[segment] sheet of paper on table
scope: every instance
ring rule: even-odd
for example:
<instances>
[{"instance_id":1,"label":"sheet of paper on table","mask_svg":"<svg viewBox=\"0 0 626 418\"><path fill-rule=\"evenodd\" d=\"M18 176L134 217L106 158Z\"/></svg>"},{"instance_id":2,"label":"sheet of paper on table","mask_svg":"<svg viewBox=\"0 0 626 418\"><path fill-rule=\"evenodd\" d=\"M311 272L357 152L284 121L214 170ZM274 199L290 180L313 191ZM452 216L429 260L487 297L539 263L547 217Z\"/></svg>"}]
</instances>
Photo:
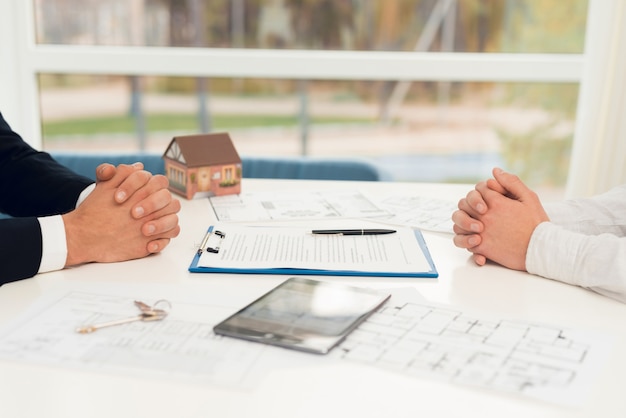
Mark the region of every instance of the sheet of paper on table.
<instances>
[{"instance_id":1,"label":"sheet of paper on table","mask_svg":"<svg viewBox=\"0 0 626 418\"><path fill-rule=\"evenodd\" d=\"M302 192L297 190L282 191L243 193L236 195L217 196L208 198L219 221L282 221L316 219L367 218L387 216L387 212L380 208L363 194L356 190Z\"/></svg>"},{"instance_id":2,"label":"sheet of paper on table","mask_svg":"<svg viewBox=\"0 0 626 418\"><path fill-rule=\"evenodd\" d=\"M582 404L608 356L611 340L607 335L550 325L468 314L454 307L429 303L412 289L393 289L391 299L327 356L314 355L216 335L211 331L214 324L243 306L224 296L212 302L199 303L196 295L189 295L187 300L172 300L172 313L164 321L131 323L99 330L92 334L77 334L74 329L79 325L127 316L132 313L134 296L124 295L129 287L103 288L96 285L80 290L69 290L41 297L23 316L0 329L0 360L152 378L175 379L197 384L209 384L229 388L247 388L257 386L263 377L282 368L297 367L303 370L347 362L357 363L420 379L430 379L523 395L565 405Z\"/></svg>"},{"instance_id":3,"label":"sheet of paper on table","mask_svg":"<svg viewBox=\"0 0 626 418\"><path fill-rule=\"evenodd\" d=\"M448 200L421 196L393 195L379 197L367 195L357 190L302 192L291 190L279 190L266 192L244 193L237 195L216 196L209 199L218 221L237 222L284 221L353 218L370 219L395 225L409 226L425 230L452 233L451 213L456 209L456 203Z\"/></svg>"}]
</instances>

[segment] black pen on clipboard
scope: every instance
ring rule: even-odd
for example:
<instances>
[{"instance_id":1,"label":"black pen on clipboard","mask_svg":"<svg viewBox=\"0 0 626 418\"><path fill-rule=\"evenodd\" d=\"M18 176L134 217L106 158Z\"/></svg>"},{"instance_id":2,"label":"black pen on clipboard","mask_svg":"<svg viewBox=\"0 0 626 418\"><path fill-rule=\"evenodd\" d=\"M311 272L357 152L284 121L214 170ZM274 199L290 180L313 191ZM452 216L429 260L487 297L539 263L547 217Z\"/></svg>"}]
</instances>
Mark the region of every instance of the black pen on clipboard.
<instances>
[{"instance_id":1,"label":"black pen on clipboard","mask_svg":"<svg viewBox=\"0 0 626 418\"><path fill-rule=\"evenodd\" d=\"M311 233L315 235L371 235L382 235L394 233L397 231L389 229L377 229L379 228L371 229L362 229L340 229L318 230L312 230Z\"/></svg>"}]
</instances>

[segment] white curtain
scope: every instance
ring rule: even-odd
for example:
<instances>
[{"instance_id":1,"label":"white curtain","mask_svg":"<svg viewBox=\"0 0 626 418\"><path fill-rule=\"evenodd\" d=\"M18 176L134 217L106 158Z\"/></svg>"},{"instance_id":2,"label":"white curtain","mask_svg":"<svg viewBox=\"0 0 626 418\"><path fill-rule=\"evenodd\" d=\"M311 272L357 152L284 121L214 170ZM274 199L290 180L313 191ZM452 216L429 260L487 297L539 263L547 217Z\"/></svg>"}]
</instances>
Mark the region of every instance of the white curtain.
<instances>
[{"instance_id":1,"label":"white curtain","mask_svg":"<svg viewBox=\"0 0 626 418\"><path fill-rule=\"evenodd\" d=\"M17 100L19 100L19 91L17 83L15 81L18 74L19 65L17 61L17 43L14 39L16 35L17 27L14 23L15 19L14 3L10 2L0 1L0 38L4 41L0 51L0 110L8 122L18 128L19 123L17 122L18 108Z\"/></svg>"},{"instance_id":2,"label":"white curtain","mask_svg":"<svg viewBox=\"0 0 626 418\"><path fill-rule=\"evenodd\" d=\"M590 0L586 35L583 74L580 89L572 158L566 193L567 197L591 196L605 191L612 187L626 182L626 0Z\"/></svg>"},{"instance_id":3,"label":"white curtain","mask_svg":"<svg viewBox=\"0 0 626 418\"><path fill-rule=\"evenodd\" d=\"M0 110L7 121L15 131L21 134L27 142L37 148L41 145L40 113L38 104L37 75L32 69L32 62L28 56L32 48L34 33L34 22L32 10L33 0L0 0L0 37L3 41L0 51Z\"/></svg>"}]
</instances>

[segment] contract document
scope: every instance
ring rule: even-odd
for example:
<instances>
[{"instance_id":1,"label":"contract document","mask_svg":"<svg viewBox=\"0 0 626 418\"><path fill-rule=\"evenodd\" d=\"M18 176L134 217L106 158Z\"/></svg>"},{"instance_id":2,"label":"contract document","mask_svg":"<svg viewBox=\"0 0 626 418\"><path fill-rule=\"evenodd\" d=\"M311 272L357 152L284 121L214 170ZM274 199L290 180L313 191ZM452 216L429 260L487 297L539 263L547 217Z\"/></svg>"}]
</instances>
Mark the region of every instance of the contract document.
<instances>
[{"instance_id":1,"label":"contract document","mask_svg":"<svg viewBox=\"0 0 626 418\"><path fill-rule=\"evenodd\" d=\"M207 233L206 244L200 247L190 267L191 272L219 272L277 274L349 275L421 277L437 277L437 272L420 231L406 227L397 227L395 233L378 235L312 234L312 230L302 227L250 226L219 224L211 227Z\"/></svg>"}]
</instances>

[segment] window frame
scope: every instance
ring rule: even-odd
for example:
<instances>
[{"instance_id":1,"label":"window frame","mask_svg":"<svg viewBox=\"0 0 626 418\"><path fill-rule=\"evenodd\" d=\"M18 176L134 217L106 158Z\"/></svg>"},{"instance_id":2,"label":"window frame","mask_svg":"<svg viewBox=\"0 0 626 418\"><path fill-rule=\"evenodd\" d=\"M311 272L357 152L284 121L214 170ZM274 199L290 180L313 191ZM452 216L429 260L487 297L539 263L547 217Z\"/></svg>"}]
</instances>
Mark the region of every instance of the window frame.
<instances>
[{"instance_id":1,"label":"window frame","mask_svg":"<svg viewBox=\"0 0 626 418\"><path fill-rule=\"evenodd\" d=\"M535 82L568 83L581 81L583 55L576 54L448 53L444 52L279 50L265 49L236 49L126 46L39 45L35 43L35 17L33 1L9 0L3 3L5 8L13 9L0 14L0 25L9 24L14 33L13 53L16 69L13 74L17 81L9 103L2 103L4 108L13 108L13 112L21 115L19 126L28 142L35 147L42 146L36 78L39 73L147 75L237 78L273 78L303 80L369 80L436 81ZM11 84L9 74L1 84Z\"/></svg>"},{"instance_id":2,"label":"window frame","mask_svg":"<svg viewBox=\"0 0 626 418\"><path fill-rule=\"evenodd\" d=\"M42 142L37 77L39 73L147 75L237 78L272 78L310 80L389 80L414 81L519 82L582 83L584 65L590 65L584 54L542 54L410 52L289 50L144 47L122 47L54 45L36 45L35 40L35 17L33 1L5 0L0 3L0 35L7 41L0 50L0 59L10 65L0 66L0 108L14 127L34 148L41 148ZM601 24L590 24L589 19L601 19L620 6L620 0L589 0L587 42L592 29L595 41L608 37L600 32ZM592 140L575 134L575 144ZM570 173L577 169L571 166ZM574 160L572 164L582 164Z\"/></svg>"}]
</instances>

